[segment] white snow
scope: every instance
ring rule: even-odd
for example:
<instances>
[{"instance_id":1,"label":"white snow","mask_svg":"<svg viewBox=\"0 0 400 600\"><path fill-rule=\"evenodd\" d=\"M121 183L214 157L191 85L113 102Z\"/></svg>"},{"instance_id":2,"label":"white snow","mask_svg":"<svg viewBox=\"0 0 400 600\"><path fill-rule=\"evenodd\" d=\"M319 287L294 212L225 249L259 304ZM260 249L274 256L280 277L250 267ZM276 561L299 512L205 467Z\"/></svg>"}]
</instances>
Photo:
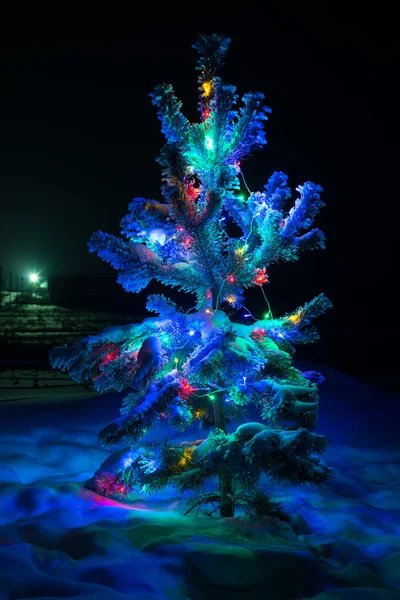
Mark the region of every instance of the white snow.
<instances>
[{"instance_id":1,"label":"white snow","mask_svg":"<svg viewBox=\"0 0 400 600\"><path fill-rule=\"evenodd\" d=\"M400 458L394 402L387 394L372 392L344 375L317 365L327 380L321 388L319 433L326 434L332 441L323 457L335 470L335 477L321 492L309 486L297 488L264 482L265 488L292 513L298 536L288 524L271 518L259 523L233 518L183 516L185 499L170 490L149 498L139 497L129 504L105 499L82 486L109 454L98 445L97 434L106 423L118 416L120 396L116 394L101 395L75 388L62 395L61 390L32 390L27 400L15 392L11 401L3 396L0 409L0 598L16 600L26 598L61 598L140 600L253 600L328 599L393 600L400 597L399 567L400 563ZM176 441L205 437L206 433L194 429L176 437ZM165 423L158 435L161 439L172 432ZM232 423L229 431L234 431L240 423ZM251 421L257 421L259 416L251 414Z\"/></svg>"}]
</instances>

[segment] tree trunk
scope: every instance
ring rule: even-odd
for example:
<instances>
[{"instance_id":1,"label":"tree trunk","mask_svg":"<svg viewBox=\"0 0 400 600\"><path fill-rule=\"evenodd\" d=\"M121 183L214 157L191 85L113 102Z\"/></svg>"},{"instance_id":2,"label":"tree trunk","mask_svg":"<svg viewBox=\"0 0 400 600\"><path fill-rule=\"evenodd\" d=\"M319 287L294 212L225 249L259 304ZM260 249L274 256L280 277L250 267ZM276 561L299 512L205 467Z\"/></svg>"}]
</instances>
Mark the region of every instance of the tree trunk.
<instances>
[{"instance_id":1,"label":"tree trunk","mask_svg":"<svg viewBox=\"0 0 400 600\"><path fill-rule=\"evenodd\" d=\"M221 497L220 506L220 517L234 517L233 484L233 479L232 472L226 471L219 476L219 489ZM217 393L217 398L215 402L215 424L216 428L222 430L225 434L227 433L224 406L224 399L222 393Z\"/></svg>"},{"instance_id":2,"label":"tree trunk","mask_svg":"<svg viewBox=\"0 0 400 600\"><path fill-rule=\"evenodd\" d=\"M234 517L234 502L233 498L232 477L232 473L228 471L219 476L219 482L221 498L220 505L220 517Z\"/></svg>"}]
</instances>

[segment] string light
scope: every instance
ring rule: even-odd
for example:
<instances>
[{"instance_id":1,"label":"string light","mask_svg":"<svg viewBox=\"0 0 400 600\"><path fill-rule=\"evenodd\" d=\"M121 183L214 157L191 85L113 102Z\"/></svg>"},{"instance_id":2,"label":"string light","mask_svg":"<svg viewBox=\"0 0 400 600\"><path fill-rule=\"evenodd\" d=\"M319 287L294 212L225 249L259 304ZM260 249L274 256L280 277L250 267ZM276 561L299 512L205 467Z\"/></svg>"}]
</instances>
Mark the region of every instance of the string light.
<instances>
[{"instance_id":1,"label":"string light","mask_svg":"<svg viewBox=\"0 0 400 600\"><path fill-rule=\"evenodd\" d=\"M266 269L257 268L255 272L255 275L252 281L255 285L261 286L265 283L268 283L268 277L266 273Z\"/></svg>"},{"instance_id":2,"label":"string light","mask_svg":"<svg viewBox=\"0 0 400 600\"><path fill-rule=\"evenodd\" d=\"M235 295L231 294L226 296L225 296L224 300L230 304L230 305L234 305L236 303L237 299L237 297Z\"/></svg>"},{"instance_id":3,"label":"string light","mask_svg":"<svg viewBox=\"0 0 400 600\"><path fill-rule=\"evenodd\" d=\"M180 459L178 463L176 464L176 468L183 467L187 465L187 463L191 462L193 457L192 456L193 451L194 449L194 445L193 447L189 447L184 449L183 455Z\"/></svg>"},{"instance_id":4,"label":"string light","mask_svg":"<svg viewBox=\"0 0 400 600\"><path fill-rule=\"evenodd\" d=\"M234 275L229 275L228 278L227 278L230 283L234 284L236 281L236 279Z\"/></svg>"},{"instance_id":5,"label":"string light","mask_svg":"<svg viewBox=\"0 0 400 600\"><path fill-rule=\"evenodd\" d=\"M249 246L245 245L244 246L237 248L236 247L235 253L238 257L243 256L246 251L248 247Z\"/></svg>"},{"instance_id":6,"label":"string light","mask_svg":"<svg viewBox=\"0 0 400 600\"><path fill-rule=\"evenodd\" d=\"M251 338L255 341L262 342L266 336L267 335L267 331L263 328L255 328L250 335Z\"/></svg>"},{"instance_id":7,"label":"string light","mask_svg":"<svg viewBox=\"0 0 400 600\"><path fill-rule=\"evenodd\" d=\"M211 394L209 395L208 396L210 400L215 400L215 398L216 398L214 394Z\"/></svg>"},{"instance_id":8,"label":"string light","mask_svg":"<svg viewBox=\"0 0 400 600\"><path fill-rule=\"evenodd\" d=\"M210 81L205 81L202 85L203 92L202 96L207 98L208 97L211 95L213 88L214 83L211 79Z\"/></svg>"},{"instance_id":9,"label":"string light","mask_svg":"<svg viewBox=\"0 0 400 600\"><path fill-rule=\"evenodd\" d=\"M195 332L194 330L190 330L189 333L190 336L192 336L196 333Z\"/></svg>"},{"instance_id":10,"label":"string light","mask_svg":"<svg viewBox=\"0 0 400 600\"><path fill-rule=\"evenodd\" d=\"M301 320L301 317L299 313L297 313L295 314L290 316L286 319L288 320L294 324L298 324Z\"/></svg>"},{"instance_id":11,"label":"string light","mask_svg":"<svg viewBox=\"0 0 400 600\"><path fill-rule=\"evenodd\" d=\"M180 380L180 385L179 396L184 400L188 399L193 393L196 389L190 384L188 380L184 379Z\"/></svg>"}]
</instances>

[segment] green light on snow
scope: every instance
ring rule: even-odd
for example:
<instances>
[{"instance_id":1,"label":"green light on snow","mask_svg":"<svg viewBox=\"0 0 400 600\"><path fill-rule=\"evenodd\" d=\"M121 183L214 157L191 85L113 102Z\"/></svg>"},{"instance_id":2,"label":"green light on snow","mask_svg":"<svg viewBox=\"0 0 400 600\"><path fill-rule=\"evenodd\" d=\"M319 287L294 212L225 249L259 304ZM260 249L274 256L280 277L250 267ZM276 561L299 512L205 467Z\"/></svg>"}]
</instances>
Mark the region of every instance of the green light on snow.
<instances>
[{"instance_id":1,"label":"green light on snow","mask_svg":"<svg viewBox=\"0 0 400 600\"><path fill-rule=\"evenodd\" d=\"M206 135L205 138L205 145L206 149L211 150L213 149L214 142L212 137L210 135Z\"/></svg>"}]
</instances>

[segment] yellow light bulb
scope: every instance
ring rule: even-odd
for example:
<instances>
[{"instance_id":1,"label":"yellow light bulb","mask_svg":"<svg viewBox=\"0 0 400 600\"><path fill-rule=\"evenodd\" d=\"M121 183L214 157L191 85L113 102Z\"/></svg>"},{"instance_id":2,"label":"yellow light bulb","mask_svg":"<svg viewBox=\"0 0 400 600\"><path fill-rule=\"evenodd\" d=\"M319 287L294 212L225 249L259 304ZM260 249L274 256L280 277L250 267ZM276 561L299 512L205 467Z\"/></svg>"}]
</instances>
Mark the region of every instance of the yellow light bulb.
<instances>
[{"instance_id":1,"label":"yellow light bulb","mask_svg":"<svg viewBox=\"0 0 400 600\"><path fill-rule=\"evenodd\" d=\"M294 315L290 315L292 316L288 317L288 320L294 324L297 324L301 321L301 317L299 313L298 313Z\"/></svg>"},{"instance_id":2,"label":"yellow light bulb","mask_svg":"<svg viewBox=\"0 0 400 600\"><path fill-rule=\"evenodd\" d=\"M237 298L235 295L227 295L225 298L225 299L228 303L232 305L236 302Z\"/></svg>"},{"instance_id":3,"label":"yellow light bulb","mask_svg":"<svg viewBox=\"0 0 400 600\"><path fill-rule=\"evenodd\" d=\"M207 81L202 84L203 93L202 96L207 98L208 97L211 95L213 88L213 81L211 80L209 81Z\"/></svg>"}]
</instances>

